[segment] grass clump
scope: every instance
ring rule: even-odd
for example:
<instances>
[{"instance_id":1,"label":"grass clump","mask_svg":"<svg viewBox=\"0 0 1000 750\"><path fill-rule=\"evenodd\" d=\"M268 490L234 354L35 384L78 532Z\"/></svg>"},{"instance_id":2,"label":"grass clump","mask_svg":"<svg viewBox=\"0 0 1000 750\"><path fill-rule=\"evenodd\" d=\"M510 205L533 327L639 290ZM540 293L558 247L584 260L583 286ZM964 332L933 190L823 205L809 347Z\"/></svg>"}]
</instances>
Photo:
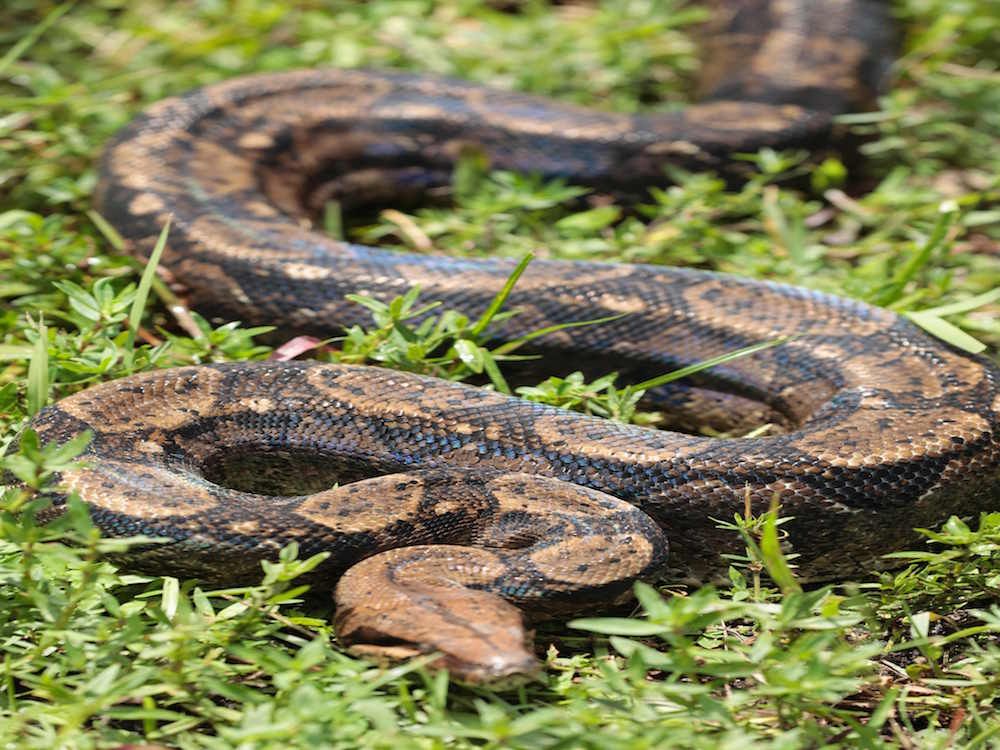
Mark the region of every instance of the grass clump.
<instances>
[{"instance_id":1,"label":"grass clump","mask_svg":"<svg viewBox=\"0 0 1000 750\"><path fill-rule=\"evenodd\" d=\"M0 520L0 743L23 748L93 748L147 742L182 748L506 747L510 748L989 747L997 741L999 514L948 522L880 578L808 590L794 578L794 559L780 555L780 521L771 516L726 521L748 547L725 588L639 588L639 614L544 627L539 638L552 643L544 679L509 692L456 686L413 663L385 671L345 656L330 639L327 608L294 582L311 564L288 548L253 587L211 591L189 581L127 574L106 561L130 542L100 538L78 502L55 525L36 522L52 498L51 479L84 445L40 446L22 427L44 403L92 384L155 366L265 357L273 351L237 321L207 321L178 307L173 290L122 255L90 205L100 147L141 107L161 97L242 73L317 65L391 66L449 74L626 111L675 106L692 80L697 50L684 32L703 11L669 0L513 4L517 13L480 0L294 3L272 0L233 3L149 0L61 3L8 0L0 12L0 321L0 442L4 470L25 484L4 490ZM1000 132L996 41L1000 23L988 0L900 0L892 5L903 32L895 85L875 112L844 117L843 125L866 137L861 161L807 165L802 154L765 151L750 157L756 175L734 190L713 174L676 174L634 211L568 184L465 165L456 176L453 207L384 212L352 238L436 252L636 261L697 266L798 283L890 306L950 340L995 358L1000 337L996 288L1000 287ZM382 363L454 378L478 375L503 391L502 358L519 355L490 347L484 320L436 309L427 323L412 317L421 304L415 292L390 305L368 304L374 323L331 345L342 359ZM635 421L635 400L609 377L590 382L570 374L532 387L540 399Z\"/></svg>"}]
</instances>

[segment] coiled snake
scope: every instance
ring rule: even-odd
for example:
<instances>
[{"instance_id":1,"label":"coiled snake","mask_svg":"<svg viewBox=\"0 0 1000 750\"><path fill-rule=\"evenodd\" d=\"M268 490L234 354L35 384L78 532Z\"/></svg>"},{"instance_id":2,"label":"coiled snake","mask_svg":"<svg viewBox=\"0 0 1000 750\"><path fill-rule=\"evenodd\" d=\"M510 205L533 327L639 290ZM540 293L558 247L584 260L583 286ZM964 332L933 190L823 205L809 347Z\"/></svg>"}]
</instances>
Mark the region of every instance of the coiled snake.
<instances>
[{"instance_id":1,"label":"coiled snake","mask_svg":"<svg viewBox=\"0 0 1000 750\"><path fill-rule=\"evenodd\" d=\"M83 467L64 473L64 485L82 495L105 533L167 537L133 554L137 567L218 580L255 578L262 559L295 539L304 553L331 552L315 577L337 586L337 630L344 641L373 654L439 651L441 663L469 681L494 679L532 668L518 606L534 617L578 611L627 596L632 580L664 568L669 534L673 570L700 581L717 575L734 540L712 520L733 518L748 497L757 512L779 495L802 578L819 579L870 569L882 554L914 541L911 529L994 508L1000 495L1000 392L994 365L933 340L893 313L808 290L691 270L542 260L531 265L509 301L519 311L497 335L508 338L546 325L625 313L611 322L550 334L536 347L559 371L618 372L637 379L781 335L795 334L789 343L649 395L682 429L699 422L723 429L771 420L784 434L737 441L650 430L574 414L474 388L387 370L300 362L249 362L154 371L92 388L45 410L33 423L44 440L63 440L87 428L95 433ZM418 283L429 297L477 315L513 268L506 260L465 260L397 253L332 240L309 229L324 201L363 203L446 184L455 158L469 143L486 152L496 167L536 172L631 195L660 180L667 163L729 171L731 152L820 143L827 137L831 116L870 101L888 50L884 8L867 0L743 0L723 6L709 47L700 103L673 113L628 116L593 111L449 80L385 72L322 70L251 76L207 87L154 105L119 134L106 152L96 203L138 254L147 254L169 215L174 219L163 263L189 287L193 307L218 318L279 325L283 334L337 335L367 315L343 296L356 291L387 300Z\"/></svg>"}]
</instances>

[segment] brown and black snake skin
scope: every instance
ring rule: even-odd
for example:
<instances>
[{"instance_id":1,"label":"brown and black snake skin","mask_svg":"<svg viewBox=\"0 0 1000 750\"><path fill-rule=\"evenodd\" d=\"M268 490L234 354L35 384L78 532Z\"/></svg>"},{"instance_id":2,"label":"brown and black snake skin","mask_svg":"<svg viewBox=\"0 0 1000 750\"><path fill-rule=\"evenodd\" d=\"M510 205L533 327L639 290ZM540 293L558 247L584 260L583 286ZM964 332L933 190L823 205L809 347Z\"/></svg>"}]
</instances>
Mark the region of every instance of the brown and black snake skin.
<instances>
[{"instance_id":1,"label":"brown and black snake skin","mask_svg":"<svg viewBox=\"0 0 1000 750\"><path fill-rule=\"evenodd\" d=\"M43 440L64 440L86 428L94 432L84 467L64 473L63 483L86 500L100 529L115 535L146 534L171 540L136 551L132 562L141 569L227 581L251 580L280 547L296 540L304 554L331 553L315 577L336 588L338 632L343 642L374 655L441 652L441 663L466 680L491 680L533 669L521 619L585 611L628 596L634 578L654 575L668 563L675 574L706 581L726 569L721 553L740 551L732 533L716 526L742 510L745 492L759 513L777 496L802 579L827 579L872 569L884 553L914 542L914 528L997 508L1000 497L1000 390L994 365L929 337L892 312L801 288L672 268L544 260L532 263L509 301L520 312L496 332L499 340L559 323L623 314L612 322L553 333L535 347L552 372L622 373L622 381L647 377L775 337L792 335L790 342L648 395L679 430L702 424L724 430L773 421L782 434L748 439L722 439L618 424L435 379L374 368L299 362L239 362L150 372L89 389L48 408L33 422ZM426 297L475 316L485 308L513 268L507 260L419 256L335 241L311 229L325 201L357 206L447 185L456 157L471 145L488 154L492 166L570 179L616 195L635 195L662 180L666 164L731 171L731 153L824 143L833 115L870 104L889 53L886 8L869 0L740 0L717 10L698 103L674 113L627 115L593 111L452 80L389 72L318 70L242 77L157 103L121 132L107 149L96 204L138 254L146 256L169 216L173 222L163 264L189 288L193 307L215 318L278 326L284 335L334 336L369 317L346 293L390 299L418 283Z\"/></svg>"}]
</instances>

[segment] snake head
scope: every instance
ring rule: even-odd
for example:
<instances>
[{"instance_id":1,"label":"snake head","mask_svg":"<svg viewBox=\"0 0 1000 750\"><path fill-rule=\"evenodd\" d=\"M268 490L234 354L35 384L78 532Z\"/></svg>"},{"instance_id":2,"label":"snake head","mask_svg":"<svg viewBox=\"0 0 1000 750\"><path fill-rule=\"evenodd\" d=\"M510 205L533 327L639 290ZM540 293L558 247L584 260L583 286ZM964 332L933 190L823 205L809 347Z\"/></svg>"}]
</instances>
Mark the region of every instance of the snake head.
<instances>
[{"instance_id":1,"label":"snake head","mask_svg":"<svg viewBox=\"0 0 1000 750\"><path fill-rule=\"evenodd\" d=\"M521 611L495 593L474 589L475 580L491 576L502 562L487 550L447 545L426 545L393 550L370 557L348 570L337 585L335 625L338 637L353 653L385 664L424 654L439 654L430 664L431 668L445 668L456 681L475 684L520 682L530 678L540 669L531 647L531 633L525 627Z\"/></svg>"}]
</instances>

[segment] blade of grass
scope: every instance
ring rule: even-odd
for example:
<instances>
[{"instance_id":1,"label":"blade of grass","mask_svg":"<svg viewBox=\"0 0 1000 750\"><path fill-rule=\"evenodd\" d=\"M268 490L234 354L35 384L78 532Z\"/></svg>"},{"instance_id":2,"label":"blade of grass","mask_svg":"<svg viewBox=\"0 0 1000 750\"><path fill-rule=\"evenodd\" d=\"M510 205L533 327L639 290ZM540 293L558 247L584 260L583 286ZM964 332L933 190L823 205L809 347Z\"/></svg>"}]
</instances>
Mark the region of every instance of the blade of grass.
<instances>
[{"instance_id":1,"label":"blade of grass","mask_svg":"<svg viewBox=\"0 0 1000 750\"><path fill-rule=\"evenodd\" d=\"M802 591L781 549L777 526L779 508L777 494L773 499L769 510L765 517L760 543L760 549L766 569L771 578L786 596L793 593Z\"/></svg>"},{"instance_id":2,"label":"blade of grass","mask_svg":"<svg viewBox=\"0 0 1000 750\"><path fill-rule=\"evenodd\" d=\"M35 26L11 48L0 60L0 75L4 74L10 66L18 60L38 39L75 5L75 0L71 0L56 7L40 22Z\"/></svg>"},{"instance_id":3,"label":"blade of grass","mask_svg":"<svg viewBox=\"0 0 1000 750\"><path fill-rule=\"evenodd\" d=\"M783 246L796 269L802 272L808 270L805 242L805 229L800 219L786 215L779 202L780 192L777 186L769 185L764 190L762 196L762 210L767 221L764 226Z\"/></svg>"},{"instance_id":4,"label":"blade of grass","mask_svg":"<svg viewBox=\"0 0 1000 750\"><path fill-rule=\"evenodd\" d=\"M532 253L527 253L517 264L500 291L493 299L487 309L470 329L470 334L474 337L482 333L490 322L503 306L523 272L534 257Z\"/></svg>"},{"instance_id":5,"label":"blade of grass","mask_svg":"<svg viewBox=\"0 0 1000 750\"><path fill-rule=\"evenodd\" d=\"M136 336L138 331L155 275L156 269L166 244L171 222L169 217L159 236L142 274L129 314L129 327L126 345L126 353L128 368L131 371Z\"/></svg>"},{"instance_id":6,"label":"blade of grass","mask_svg":"<svg viewBox=\"0 0 1000 750\"><path fill-rule=\"evenodd\" d=\"M47 327L41 318L38 325L38 337L35 343L29 365L27 380L27 412L29 416L34 416L44 407L48 399L49 388L48 365L48 342Z\"/></svg>"},{"instance_id":7,"label":"blade of grass","mask_svg":"<svg viewBox=\"0 0 1000 750\"><path fill-rule=\"evenodd\" d=\"M944 319L945 316L968 312L1000 300L1000 289L995 289L967 299L931 308L903 313L907 318L933 335L956 347L975 354L986 350L985 344Z\"/></svg>"},{"instance_id":8,"label":"blade of grass","mask_svg":"<svg viewBox=\"0 0 1000 750\"><path fill-rule=\"evenodd\" d=\"M671 382L709 368L737 359L754 354L767 349L784 344L795 337L787 336L741 348L737 350L713 357L631 386L634 390L648 390Z\"/></svg>"},{"instance_id":9,"label":"blade of grass","mask_svg":"<svg viewBox=\"0 0 1000 750\"><path fill-rule=\"evenodd\" d=\"M614 315L590 320L558 324L542 328L528 333L512 341L506 343L498 347L494 350L494 354L499 355L503 355L515 350L527 342L557 331L584 326L597 325L616 320L627 314L626 312Z\"/></svg>"},{"instance_id":10,"label":"blade of grass","mask_svg":"<svg viewBox=\"0 0 1000 750\"><path fill-rule=\"evenodd\" d=\"M926 311L917 311L904 314L907 318L934 336L955 347L974 354L980 353L986 349L985 344L956 326L940 317L930 314Z\"/></svg>"},{"instance_id":11,"label":"blade of grass","mask_svg":"<svg viewBox=\"0 0 1000 750\"><path fill-rule=\"evenodd\" d=\"M919 313L928 314L940 317L968 312L978 308L995 302L1000 301L1000 287L964 300L918 311Z\"/></svg>"},{"instance_id":12,"label":"blade of grass","mask_svg":"<svg viewBox=\"0 0 1000 750\"><path fill-rule=\"evenodd\" d=\"M115 228L100 214L96 211L91 209L85 213L88 217L113 248L118 252L125 252L125 244L124 240Z\"/></svg>"},{"instance_id":13,"label":"blade of grass","mask_svg":"<svg viewBox=\"0 0 1000 750\"><path fill-rule=\"evenodd\" d=\"M896 271L889 283L875 294L872 301L876 304L882 306L889 306L899 301L907 284L912 280L921 269L925 267L946 239L949 231L957 219L959 213L947 205L943 204L937 221L925 243Z\"/></svg>"},{"instance_id":14,"label":"blade of grass","mask_svg":"<svg viewBox=\"0 0 1000 750\"><path fill-rule=\"evenodd\" d=\"M345 237L343 225L342 210L340 202L331 200L324 203L322 224L324 233L333 238L339 240L344 240Z\"/></svg>"}]
</instances>

